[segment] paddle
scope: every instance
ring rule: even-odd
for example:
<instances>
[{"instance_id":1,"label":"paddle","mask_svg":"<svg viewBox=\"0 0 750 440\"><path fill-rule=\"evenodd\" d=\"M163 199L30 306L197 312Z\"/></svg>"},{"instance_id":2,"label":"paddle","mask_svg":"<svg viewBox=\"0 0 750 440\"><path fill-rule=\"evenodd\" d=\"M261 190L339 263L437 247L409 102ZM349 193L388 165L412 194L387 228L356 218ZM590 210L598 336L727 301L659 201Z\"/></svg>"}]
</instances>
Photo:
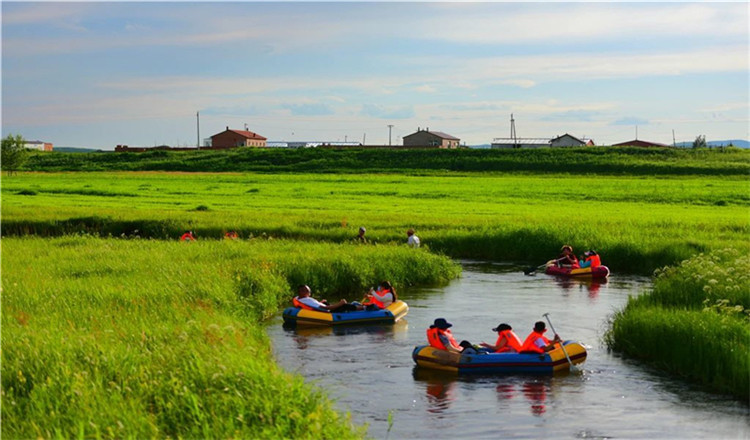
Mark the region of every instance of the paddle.
<instances>
[{"instance_id":1,"label":"paddle","mask_svg":"<svg viewBox=\"0 0 750 440\"><path fill-rule=\"evenodd\" d=\"M560 345L566 358L570 365L570 370L573 371L579 371L577 367L573 364L568 354L562 341L561 340ZM554 328L549 317L549 313L544 313L543 315L547 320L548 324L549 322L550 327L555 335L557 335L557 333Z\"/></svg>"},{"instance_id":2,"label":"paddle","mask_svg":"<svg viewBox=\"0 0 750 440\"><path fill-rule=\"evenodd\" d=\"M536 272L537 270L542 268L546 266L547 263L534 267L531 267L527 269L524 270L524 274L526 275L530 275Z\"/></svg>"}]
</instances>

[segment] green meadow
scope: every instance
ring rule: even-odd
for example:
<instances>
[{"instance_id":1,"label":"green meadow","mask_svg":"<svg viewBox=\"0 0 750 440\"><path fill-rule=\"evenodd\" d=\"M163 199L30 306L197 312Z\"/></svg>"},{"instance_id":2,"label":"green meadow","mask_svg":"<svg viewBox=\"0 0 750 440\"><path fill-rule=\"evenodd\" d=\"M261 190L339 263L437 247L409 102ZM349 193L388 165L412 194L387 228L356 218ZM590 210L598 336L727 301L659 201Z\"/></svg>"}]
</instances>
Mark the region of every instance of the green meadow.
<instances>
[{"instance_id":1,"label":"green meadow","mask_svg":"<svg viewBox=\"0 0 750 440\"><path fill-rule=\"evenodd\" d=\"M278 368L263 330L264 322L288 304L297 284L309 284L317 297L356 299L367 287L385 278L398 288L444 284L461 273L453 258L491 259L537 265L549 260L567 242L578 252L593 247L614 273L656 274L654 291L641 296L617 313L606 341L612 348L718 390L746 398L748 371L748 278L750 215L750 152L731 149L716 151L594 149L502 152L401 150L387 151L305 151L157 152L142 154L33 154L23 171L2 180L2 435L11 438L127 437L360 438L366 431L335 410L326 394ZM415 228L424 246L415 250L405 246L407 228ZM368 247L353 243L359 226L367 227ZM186 230L193 229L199 240L188 244L176 240ZM240 240L223 240L225 231L238 231Z\"/></svg>"},{"instance_id":2,"label":"green meadow","mask_svg":"<svg viewBox=\"0 0 750 440\"><path fill-rule=\"evenodd\" d=\"M267 236L316 241L345 242L355 237L359 226L366 226L368 239L381 244L404 242L406 229L412 227L430 249L458 258L480 258L541 264L559 251L561 244L570 243L579 253L588 248L597 249L614 272L650 274L655 268L679 262L697 253L734 246L747 250L749 193L746 178L705 176L663 178L606 176L462 174L456 173L429 175L365 174L356 175L324 174L136 173L23 173L3 181L3 236L35 235L54 236L82 232L104 236L138 235L145 238L173 239L192 228L200 239L218 239L228 230L236 230L242 238Z\"/></svg>"},{"instance_id":3,"label":"green meadow","mask_svg":"<svg viewBox=\"0 0 750 440\"><path fill-rule=\"evenodd\" d=\"M308 283L319 297L360 299L366 288L382 279L390 279L398 289L413 284L442 284L459 275L460 268L448 259L419 249L312 243L278 240L206 240L192 243L141 239L103 239L84 235L47 239L35 237L3 238L2 388L3 438L360 438L364 429L352 425L347 415L338 414L324 395L276 367L262 323L289 303L296 285Z\"/></svg>"}]
</instances>

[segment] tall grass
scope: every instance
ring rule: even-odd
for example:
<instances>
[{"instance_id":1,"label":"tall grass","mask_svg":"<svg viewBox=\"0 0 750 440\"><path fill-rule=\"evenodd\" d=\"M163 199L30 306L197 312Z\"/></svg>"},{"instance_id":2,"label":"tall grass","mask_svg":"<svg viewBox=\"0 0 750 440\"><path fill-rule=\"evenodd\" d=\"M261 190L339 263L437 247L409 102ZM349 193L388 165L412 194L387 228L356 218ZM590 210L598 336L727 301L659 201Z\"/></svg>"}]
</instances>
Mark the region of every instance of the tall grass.
<instances>
[{"instance_id":1,"label":"tall grass","mask_svg":"<svg viewBox=\"0 0 750 440\"><path fill-rule=\"evenodd\" d=\"M413 283L440 283L458 275L458 267L446 258L403 247L342 245L302 243L279 240L173 242L135 239L103 239L85 236L48 239L35 238L3 239L2 388L2 437L209 438L359 438L365 432L335 410L324 394L305 385L300 377L287 374L275 366L262 321L288 302L296 284L306 282L317 294L353 296L385 277L401 288ZM346 277L330 267L351 267Z\"/></svg>"},{"instance_id":2,"label":"tall grass","mask_svg":"<svg viewBox=\"0 0 750 440\"><path fill-rule=\"evenodd\" d=\"M662 368L708 386L713 390L730 394L747 401L750 396L750 298L750 257L732 248L694 257L678 266L661 270L655 280L653 291L636 298L631 298L625 308L616 314L606 340L610 348L653 363Z\"/></svg>"}]
</instances>

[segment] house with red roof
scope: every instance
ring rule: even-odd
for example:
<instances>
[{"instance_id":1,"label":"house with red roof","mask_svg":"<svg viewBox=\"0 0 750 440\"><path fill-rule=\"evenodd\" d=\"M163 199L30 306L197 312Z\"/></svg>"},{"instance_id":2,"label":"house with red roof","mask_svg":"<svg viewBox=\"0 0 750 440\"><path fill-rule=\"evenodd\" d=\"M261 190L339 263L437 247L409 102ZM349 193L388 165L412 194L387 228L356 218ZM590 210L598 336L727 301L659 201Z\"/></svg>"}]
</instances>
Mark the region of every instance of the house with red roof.
<instances>
[{"instance_id":1,"label":"house with red roof","mask_svg":"<svg viewBox=\"0 0 750 440\"><path fill-rule=\"evenodd\" d=\"M227 126L225 131L211 136L211 148L216 149L227 148L250 147L266 147L267 138L253 132L245 130L235 130L231 129Z\"/></svg>"},{"instance_id":2,"label":"house with red roof","mask_svg":"<svg viewBox=\"0 0 750 440\"><path fill-rule=\"evenodd\" d=\"M626 147L624 146L637 147L669 147L669 145L654 142L646 141L636 139L634 140L628 141L615 144L612 144L612 146L619 146Z\"/></svg>"}]
</instances>

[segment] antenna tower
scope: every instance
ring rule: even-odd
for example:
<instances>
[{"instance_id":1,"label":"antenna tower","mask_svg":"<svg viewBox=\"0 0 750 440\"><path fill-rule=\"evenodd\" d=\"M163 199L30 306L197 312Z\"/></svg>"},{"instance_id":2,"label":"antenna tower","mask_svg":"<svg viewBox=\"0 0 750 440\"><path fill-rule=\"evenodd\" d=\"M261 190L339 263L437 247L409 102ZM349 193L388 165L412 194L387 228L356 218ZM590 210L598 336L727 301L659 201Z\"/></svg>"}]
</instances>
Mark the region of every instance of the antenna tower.
<instances>
[{"instance_id":1,"label":"antenna tower","mask_svg":"<svg viewBox=\"0 0 750 440\"><path fill-rule=\"evenodd\" d=\"M514 146L514 148L518 148L516 131L515 125L515 121L512 113L511 116L511 129L510 136L513 140Z\"/></svg>"}]
</instances>

